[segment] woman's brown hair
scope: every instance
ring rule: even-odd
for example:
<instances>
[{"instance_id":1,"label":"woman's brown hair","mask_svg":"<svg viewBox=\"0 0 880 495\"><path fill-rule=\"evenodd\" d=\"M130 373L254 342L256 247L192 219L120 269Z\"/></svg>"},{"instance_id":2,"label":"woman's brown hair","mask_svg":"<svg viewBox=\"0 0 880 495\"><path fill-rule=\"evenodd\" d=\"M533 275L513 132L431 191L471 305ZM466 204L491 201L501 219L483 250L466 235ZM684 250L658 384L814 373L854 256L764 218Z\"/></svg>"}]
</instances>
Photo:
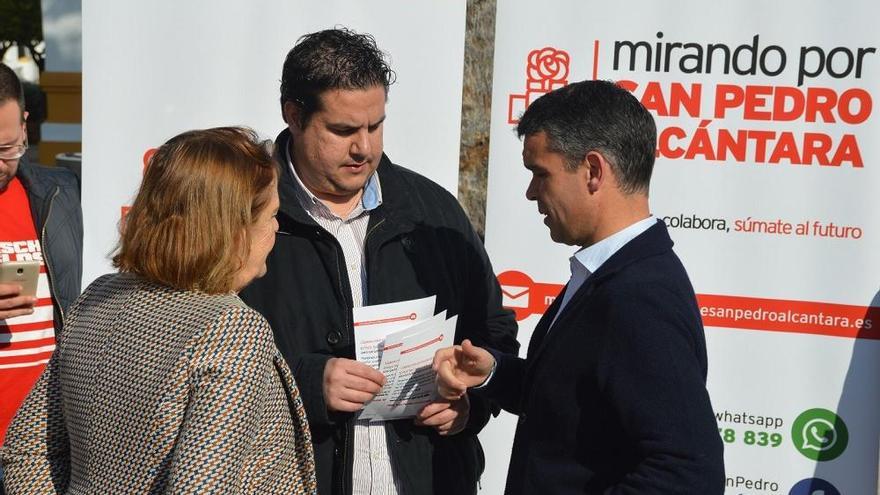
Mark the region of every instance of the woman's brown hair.
<instances>
[{"instance_id":1,"label":"woman's brown hair","mask_svg":"<svg viewBox=\"0 0 880 495\"><path fill-rule=\"evenodd\" d=\"M232 291L235 275L247 257L249 245L246 232L269 200L269 187L277 187L277 166L270 153L252 130L238 127L224 127L185 132L170 139L157 150L148 163L139 192L121 226L121 239L113 264L121 271L135 273L151 281L183 290L196 290L212 294Z\"/></svg>"}]
</instances>

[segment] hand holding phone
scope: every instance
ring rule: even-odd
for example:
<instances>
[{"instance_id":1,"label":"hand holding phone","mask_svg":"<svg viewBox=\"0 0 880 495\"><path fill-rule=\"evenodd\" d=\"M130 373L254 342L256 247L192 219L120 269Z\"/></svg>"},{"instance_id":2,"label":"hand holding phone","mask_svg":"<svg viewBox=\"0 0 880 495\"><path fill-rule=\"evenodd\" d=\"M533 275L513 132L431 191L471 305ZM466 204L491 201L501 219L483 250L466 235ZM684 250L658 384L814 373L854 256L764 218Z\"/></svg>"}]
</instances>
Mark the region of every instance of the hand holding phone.
<instances>
[{"instance_id":1,"label":"hand holding phone","mask_svg":"<svg viewBox=\"0 0 880 495\"><path fill-rule=\"evenodd\" d=\"M39 261L25 261L21 262L12 262L0 263L0 321L15 317L34 313L33 308L37 300L36 294L40 265Z\"/></svg>"}]
</instances>

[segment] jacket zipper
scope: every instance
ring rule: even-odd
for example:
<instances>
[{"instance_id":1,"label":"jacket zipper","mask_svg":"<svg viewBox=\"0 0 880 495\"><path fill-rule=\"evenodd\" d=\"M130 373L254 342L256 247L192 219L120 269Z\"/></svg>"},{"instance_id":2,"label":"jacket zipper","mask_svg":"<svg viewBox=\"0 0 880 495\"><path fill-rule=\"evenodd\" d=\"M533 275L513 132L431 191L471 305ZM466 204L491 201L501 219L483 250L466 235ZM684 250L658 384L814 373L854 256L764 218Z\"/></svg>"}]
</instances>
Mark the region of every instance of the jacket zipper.
<instances>
[{"instance_id":1,"label":"jacket zipper","mask_svg":"<svg viewBox=\"0 0 880 495\"><path fill-rule=\"evenodd\" d=\"M366 250L367 240L369 237L371 233L372 233L387 220L383 218L365 233L364 242L365 259L367 258L366 255Z\"/></svg>"},{"instance_id":2,"label":"jacket zipper","mask_svg":"<svg viewBox=\"0 0 880 495\"><path fill-rule=\"evenodd\" d=\"M337 480L337 488L339 488L334 492L343 495L347 493L346 487L347 483L346 481L350 476L349 471L347 454L349 450L350 442L353 450L353 421L347 421L343 431L341 465L342 466L341 473ZM334 250L334 256L336 261L337 277L337 281L340 293L343 299L343 305L347 302L345 291L342 282L342 276L340 268L340 247L337 239L333 236L332 246ZM353 326L349 320L348 316L346 316L346 327L353 332ZM318 233L319 238L324 236L319 229Z\"/></svg>"},{"instance_id":3,"label":"jacket zipper","mask_svg":"<svg viewBox=\"0 0 880 495\"><path fill-rule=\"evenodd\" d=\"M59 312L62 324L63 326L64 318L64 310L56 295L54 275L52 271L52 265L49 258L48 252L45 247L46 231L46 227L48 224L52 209L52 205L60 190L60 189L57 185L49 201L45 220L42 225L40 241L41 243L41 249L49 277L49 285L50 293L54 306Z\"/></svg>"}]
</instances>

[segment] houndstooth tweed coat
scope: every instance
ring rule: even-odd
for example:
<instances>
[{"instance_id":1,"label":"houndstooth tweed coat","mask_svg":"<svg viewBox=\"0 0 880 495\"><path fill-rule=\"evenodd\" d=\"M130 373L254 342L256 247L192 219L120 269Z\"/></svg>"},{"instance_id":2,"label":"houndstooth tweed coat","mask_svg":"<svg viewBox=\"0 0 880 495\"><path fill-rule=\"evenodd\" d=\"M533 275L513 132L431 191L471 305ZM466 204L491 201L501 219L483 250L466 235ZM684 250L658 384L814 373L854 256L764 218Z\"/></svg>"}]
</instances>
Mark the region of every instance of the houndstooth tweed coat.
<instances>
[{"instance_id":1,"label":"houndstooth tweed coat","mask_svg":"<svg viewBox=\"0 0 880 495\"><path fill-rule=\"evenodd\" d=\"M299 393L289 369L275 347L272 332L266 320L234 295L212 295L176 290L147 282L131 274L112 274L96 280L72 307L52 358L8 430L5 445L0 452L8 495L54 493L84 494L185 493L223 493L300 494L316 492L311 438Z\"/></svg>"}]
</instances>

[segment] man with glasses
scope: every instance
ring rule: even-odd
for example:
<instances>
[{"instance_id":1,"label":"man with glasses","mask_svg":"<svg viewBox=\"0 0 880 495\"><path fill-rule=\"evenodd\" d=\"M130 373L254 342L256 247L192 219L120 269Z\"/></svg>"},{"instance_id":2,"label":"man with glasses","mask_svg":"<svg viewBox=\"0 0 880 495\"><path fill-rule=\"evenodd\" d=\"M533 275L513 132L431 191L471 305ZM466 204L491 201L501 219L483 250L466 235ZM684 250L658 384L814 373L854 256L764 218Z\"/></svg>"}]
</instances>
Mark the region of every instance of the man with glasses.
<instances>
[{"instance_id":1,"label":"man with glasses","mask_svg":"<svg viewBox=\"0 0 880 495\"><path fill-rule=\"evenodd\" d=\"M15 73L6 65L0 64L0 263L16 261L39 261L41 266L36 297L22 295L19 284L0 283L0 446L3 442L7 427L21 403L43 370L55 347L55 336L60 330L65 311L80 293L82 269L82 217L77 178L67 169L43 167L29 164L25 155L28 147L26 125L27 113L21 84ZM0 482L0 495L4 491Z\"/></svg>"}]
</instances>

